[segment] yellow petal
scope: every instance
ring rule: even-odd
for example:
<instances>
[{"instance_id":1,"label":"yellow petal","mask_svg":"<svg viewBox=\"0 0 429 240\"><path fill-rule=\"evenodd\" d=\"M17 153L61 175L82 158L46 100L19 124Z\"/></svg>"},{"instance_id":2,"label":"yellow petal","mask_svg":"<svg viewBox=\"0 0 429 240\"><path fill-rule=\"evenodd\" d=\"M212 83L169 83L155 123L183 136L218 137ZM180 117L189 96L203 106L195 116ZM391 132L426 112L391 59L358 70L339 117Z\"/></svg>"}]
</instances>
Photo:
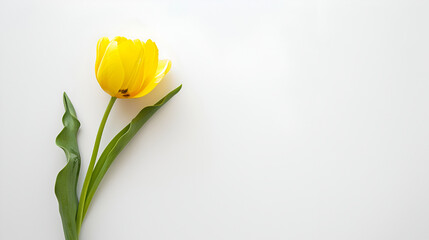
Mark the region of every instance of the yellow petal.
<instances>
[{"instance_id":1,"label":"yellow petal","mask_svg":"<svg viewBox=\"0 0 429 240\"><path fill-rule=\"evenodd\" d=\"M139 70L140 75L138 77L136 81L137 84L132 87L132 92L130 92L130 96L131 98L135 97L135 95L139 94L153 78L155 75L158 63L158 51L157 47L155 43L149 39L145 44L144 47L144 53L142 69L141 67Z\"/></svg>"},{"instance_id":2,"label":"yellow petal","mask_svg":"<svg viewBox=\"0 0 429 240\"><path fill-rule=\"evenodd\" d=\"M121 61L123 65L124 73L124 80L121 87L120 92L118 97L122 97L126 98L130 96L128 86L134 82L137 75L138 68L141 64L143 57L143 52L141 43L138 41L134 41L123 38L119 38L118 45L119 54L121 58Z\"/></svg>"},{"instance_id":3,"label":"yellow petal","mask_svg":"<svg viewBox=\"0 0 429 240\"><path fill-rule=\"evenodd\" d=\"M137 43L135 39L135 42L136 44L140 43L141 45L142 50L141 53L142 54L141 57L139 65L138 65L135 74L136 72L136 75L134 81L130 82L127 87L129 93L131 97L136 94L139 90L143 82L144 72L144 57L146 53L146 47L144 42L139 40Z\"/></svg>"},{"instance_id":4,"label":"yellow petal","mask_svg":"<svg viewBox=\"0 0 429 240\"><path fill-rule=\"evenodd\" d=\"M110 41L107 37L102 37L104 38L100 38L97 44L97 53L96 58L95 71L96 75L101 61L104 55L108 45L109 45Z\"/></svg>"},{"instance_id":5,"label":"yellow petal","mask_svg":"<svg viewBox=\"0 0 429 240\"><path fill-rule=\"evenodd\" d=\"M155 76L146 86L141 92L134 96L134 98L138 98L143 96L147 94L153 90L162 79L169 71L171 68L171 61L169 60L160 60L158 64L158 65Z\"/></svg>"},{"instance_id":6,"label":"yellow petal","mask_svg":"<svg viewBox=\"0 0 429 240\"><path fill-rule=\"evenodd\" d=\"M158 49L155 43L150 39L146 42L147 49L148 48L152 50L150 55L145 55L144 77L143 88L145 87L145 82L147 82L153 78L156 72L157 67L158 63Z\"/></svg>"},{"instance_id":7,"label":"yellow petal","mask_svg":"<svg viewBox=\"0 0 429 240\"><path fill-rule=\"evenodd\" d=\"M124 80L124 72L121 60L118 49L118 44L116 41L112 41L108 46L105 52L104 56L101 61L97 73L97 79L102 89L112 96L116 96Z\"/></svg>"},{"instance_id":8,"label":"yellow petal","mask_svg":"<svg viewBox=\"0 0 429 240\"><path fill-rule=\"evenodd\" d=\"M161 60L158 62L158 66L156 71L155 78L156 79L158 79L154 81L157 83L159 83L161 81L163 76L164 76L170 71L171 67L171 60L167 59L163 60Z\"/></svg>"}]
</instances>

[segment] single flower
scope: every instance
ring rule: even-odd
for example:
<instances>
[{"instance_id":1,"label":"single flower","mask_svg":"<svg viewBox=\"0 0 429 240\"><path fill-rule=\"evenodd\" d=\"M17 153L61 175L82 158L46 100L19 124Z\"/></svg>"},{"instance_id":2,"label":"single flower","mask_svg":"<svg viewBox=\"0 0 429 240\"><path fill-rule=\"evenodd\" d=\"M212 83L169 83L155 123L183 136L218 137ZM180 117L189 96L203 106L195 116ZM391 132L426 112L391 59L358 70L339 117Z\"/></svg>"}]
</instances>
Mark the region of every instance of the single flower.
<instances>
[{"instance_id":1,"label":"single flower","mask_svg":"<svg viewBox=\"0 0 429 240\"><path fill-rule=\"evenodd\" d=\"M137 39L131 40L124 37L116 37L110 41L107 37L103 37L98 41L97 50L97 54L95 68L96 77L103 90L113 97L120 98L138 98L144 96L154 89L171 68L171 60L158 60L158 50L156 44L150 39L145 42Z\"/></svg>"}]
</instances>

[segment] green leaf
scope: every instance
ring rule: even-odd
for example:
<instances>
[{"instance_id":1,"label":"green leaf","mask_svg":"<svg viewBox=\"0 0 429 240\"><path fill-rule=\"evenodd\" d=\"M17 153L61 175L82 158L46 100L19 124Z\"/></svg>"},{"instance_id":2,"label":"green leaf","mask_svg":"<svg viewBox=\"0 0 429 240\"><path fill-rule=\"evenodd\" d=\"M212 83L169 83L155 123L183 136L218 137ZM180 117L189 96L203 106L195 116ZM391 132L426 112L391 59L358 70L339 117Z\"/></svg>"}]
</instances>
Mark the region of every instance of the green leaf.
<instances>
[{"instance_id":1,"label":"green leaf","mask_svg":"<svg viewBox=\"0 0 429 240\"><path fill-rule=\"evenodd\" d=\"M101 155L94 169L88 189L88 193L86 198L84 212L84 217L86 213L90 203L102 179L106 173L108 169L112 163L118 155L135 135L139 130L157 110L158 110L176 94L180 91L182 85L181 85L175 89L168 94L154 105L146 107L140 111L136 117L123 129L115 136L107 146Z\"/></svg>"},{"instance_id":2,"label":"green leaf","mask_svg":"<svg viewBox=\"0 0 429 240\"><path fill-rule=\"evenodd\" d=\"M65 112L62 119L64 127L57 137L56 140L56 144L64 150L67 160L66 166L58 173L55 186L55 193L58 200L60 213L62 220L63 227L66 240L78 240L78 235L76 225L76 217L78 206L78 200L76 190L80 167L81 161L77 141L77 133L80 126L80 123L77 118L75 109L65 92L63 97Z\"/></svg>"}]
</instances>

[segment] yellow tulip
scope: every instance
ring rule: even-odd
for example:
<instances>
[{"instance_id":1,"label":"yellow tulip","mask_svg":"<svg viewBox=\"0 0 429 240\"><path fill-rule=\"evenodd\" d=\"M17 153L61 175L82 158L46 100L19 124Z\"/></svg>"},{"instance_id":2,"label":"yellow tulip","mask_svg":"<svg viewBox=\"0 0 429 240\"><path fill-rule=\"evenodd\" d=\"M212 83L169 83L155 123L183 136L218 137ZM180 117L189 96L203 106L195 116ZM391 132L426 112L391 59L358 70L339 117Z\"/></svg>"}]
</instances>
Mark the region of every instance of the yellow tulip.
<instances>
[{"instance_id":1,"label":"yellow tulip","mask_svg":"<svg viewBox=\"0 0 429 240\"><path fill-rule=\"evenodd\" d=\"M144 96L154 89L171 68L171 60L158 60L158 50L156 44L149 39L146 42L138 40L131 40L124 37L115 37L111 42L108 38L104 37L98 41L97 48L97 54L95 68L96 77L102 89L113 97L120 98L138 98Z\"/></svg>"}]
</instances>

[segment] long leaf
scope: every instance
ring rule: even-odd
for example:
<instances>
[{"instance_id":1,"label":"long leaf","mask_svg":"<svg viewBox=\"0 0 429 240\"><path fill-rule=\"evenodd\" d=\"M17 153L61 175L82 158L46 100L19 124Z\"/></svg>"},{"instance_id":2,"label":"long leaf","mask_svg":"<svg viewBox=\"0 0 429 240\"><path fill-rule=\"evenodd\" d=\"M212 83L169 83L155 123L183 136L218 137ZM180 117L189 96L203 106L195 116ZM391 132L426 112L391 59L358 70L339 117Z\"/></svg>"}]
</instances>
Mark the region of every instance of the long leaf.
<instances>
[{"instance_id":1,"label":"long leaf","mask_svg":"<svg viewBox=\"0 0 429 240\"><path fill-rule=\"evenodd\" d=\"M78 235L76 227L76 217L78 205L78 199L76 190L81 161L77 141L77 133L80 126L80 123L77 118L75 110L68 96L67 96L65 92L63 97L65 112L62 119L64 127L56 139L56 144L64 150L67 160L66 166L58 173L55 186L55 193L58 200L60 213L62 220L63 227L66 240L78 240Z\"/></svg>"},{"instance_id":2,"label":"long leaf","mask_svg":"<svg viewBox=\"0 0 429 240\"><path fill-rule=\"evenodd\" d=\"M84 212L84 217L86 213L90 203L102 179L106 173L108 169L112 163L118 155L135 135L139 130L157 110L158 110L176 94L180 91L182 85L181 85L175 89L168 94L154 105L146 107L140 111L136 117L123 129L115 136L107 146L101 155L94 169L92 177L89 186L88 190L88 194L86 198Z\"/></svg>"}]
</instances>

